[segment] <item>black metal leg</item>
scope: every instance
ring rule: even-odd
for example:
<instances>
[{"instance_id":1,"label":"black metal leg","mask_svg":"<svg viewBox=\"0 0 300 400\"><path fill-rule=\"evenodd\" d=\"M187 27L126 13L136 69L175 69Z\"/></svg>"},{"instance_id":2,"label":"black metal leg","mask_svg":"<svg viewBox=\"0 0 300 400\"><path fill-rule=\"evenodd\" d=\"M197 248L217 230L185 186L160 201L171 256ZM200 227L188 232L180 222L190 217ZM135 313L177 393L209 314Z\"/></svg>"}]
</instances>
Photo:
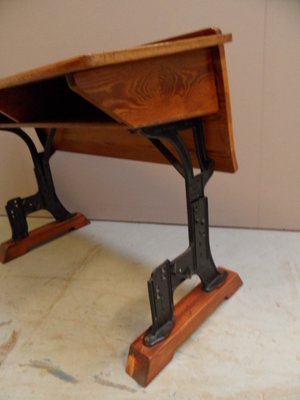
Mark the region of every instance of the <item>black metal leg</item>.
<instances>
[{"instance_id":1,"label":"black metal leg","mask_svg":"<svg viewBox=\"0 0 300 400\"><path fill-rule=\"evenodd\" d=\"M152 320L152 325L144 339L146 345L153 345L160 341L164 338L168 336L174 325L173 316L173 294L171 276L172 272L171 268L172 268L170 261L168 260L154 270L148 283L148 289Z\"/></svg>"},{"instance_id":2,"label":"black metal leg","mask_svg":"<svg viewBox=\"0 0 300 400\"><path fill-rule=\"evenodd\" d=\"M222 284L226 278L227 273L218 271L215 265L211 254L209 240L208 203L207 199L204 195L204 188L213 172L213 163L207 156L205 149L201 120L195 119L172 124L143 129L143 132L172 164L185 179L187 206L189 241L189 246L187 250L172 261L168 260L154 270L148 283L148 287L152 318L152 325L144 339L145 344L151 346L168 336L174 324L173 317L173 294L175 289L186 279L195 274L199 276L205 291L210 291ZM179 133L180 129L187 128L192 128L196 152L201 173L194 177L193 167L190 155ZM179 161L161 141L161 139L169 140L179 157Z\"/></svg>"},{"instance_id":3,"label":"black metal leg","mask_svg":"<svg viewBox=\"0 0 300 400\"><path fill-rule=\"evenodd\" d=\"M17 240L27 236L28 234L28 225L26 219L27 215L41 209L45 209L49 211L56 220L64 220L73 216L64 207L59 200L56 194L54 186L49 162L50 158L53 153L52 146L52 141L55 134L55 129L52 129L47 136L45 134L43 143L44 147L44 151L39 153L30 137L22 130L18 128L9 128L4 130L14 133L25 142L30 152L34 166L34 171L38 186L38 192L31 196L24 198L17 197L8 201L6 208L12 231L12 236L13 240ZM40 139L42 136L41 132L39 132Z\"/></svg>"}]
</instances>

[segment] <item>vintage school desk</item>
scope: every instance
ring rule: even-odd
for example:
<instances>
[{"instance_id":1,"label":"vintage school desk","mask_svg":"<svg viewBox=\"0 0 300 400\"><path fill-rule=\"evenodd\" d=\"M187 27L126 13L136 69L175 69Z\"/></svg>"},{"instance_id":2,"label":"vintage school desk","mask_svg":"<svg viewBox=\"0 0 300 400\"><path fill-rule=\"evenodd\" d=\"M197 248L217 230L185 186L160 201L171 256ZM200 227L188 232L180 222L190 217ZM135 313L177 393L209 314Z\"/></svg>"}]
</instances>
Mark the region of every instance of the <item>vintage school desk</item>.
<instances>
[{"instance_id":1,"label":"vintage school desk","mask_svg":"<svg viewBox=\"0 0 300 400\"><path fill-rule=\"evenodd\" d=\"M170 162L185 179L189 241L188 249L172 261L166 260L154 270L148 282L148 287L152 319L152 326L135 340L130 347L126 370L141 385L146 386L171 359L176 349L191 333L224 299L230 297L242 283L237 273L221 268L216 268L210 250L207 199L204 194L204 188L214 170L234 173L237 168L234 149L229 94L223 43L231 41L231 34L223 34L217 29L206 29L185 35L129 49L76 57L0 80L0 129L18 136L28 146L33 162L38 188L37 193L25 198L18 197L8 201L6 208L12 231L12 238L0 246L0 261L6 262L20 256L40 244L73 229L78 229L89 222L82 214L69 212L61 203L56 195L48 160L55 151L67 151L160 163ZM53 216L55 221L29 232L26 220L27 215L39 209L47 209ZM201 284L188 294L177 304L173 306L173 291L185 280L194 274L200 276ZM38 152L33 142L23 129L28 127L34 128L43 148L43 152ZM194 174L193 167L200 169L200 173Z\"/></svg>"}]
</instances>

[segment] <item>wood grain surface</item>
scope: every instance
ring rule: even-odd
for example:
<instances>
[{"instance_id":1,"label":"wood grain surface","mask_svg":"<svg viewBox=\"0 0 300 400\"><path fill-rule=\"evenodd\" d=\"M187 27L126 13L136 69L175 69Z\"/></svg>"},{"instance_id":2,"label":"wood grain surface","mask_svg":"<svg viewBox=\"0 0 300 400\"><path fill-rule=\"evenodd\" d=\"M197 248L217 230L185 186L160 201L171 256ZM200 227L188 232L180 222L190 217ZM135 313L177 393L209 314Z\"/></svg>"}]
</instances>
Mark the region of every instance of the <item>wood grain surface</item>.
<instances>
[{"instance_id":1,"label":"wood grain surface","mask_svg":"<svg viewBox=\"0 0 300 400\"><path fill-rule=\"evenodd\" d=\"M55 149L63 151L96 155L138 161L143 161L153 163L170 164L167 160L145 136L137 132L133 134L124 124L111 123L109 122L87 127L79 124L72 127L67 125L58 127L53 144ZM181 130L181 135L186 145L191 157L194 168L199 168L199 165L193 141L193 134L191 129ZM208 151L208 156L215 159L215 170L220 170L224 171L224 162L216 153ZM167 141L164 141L164 145L176 156L173 149Z\"/></svg>"},{"instance_id":2,"label":"wood grain surface","mask_svg":"<svg viewBox=\"0 0 300 400\"><path fill-rule=\"evenodd\" d=\"M75 73L70 81L70 87L83 97L116 120L123 123L132 128L154 125L215 113L218 111L218 101L210 49L203 49L199 51L193 51L121 64L114 65Z\"/></svg>"}]
</instances>

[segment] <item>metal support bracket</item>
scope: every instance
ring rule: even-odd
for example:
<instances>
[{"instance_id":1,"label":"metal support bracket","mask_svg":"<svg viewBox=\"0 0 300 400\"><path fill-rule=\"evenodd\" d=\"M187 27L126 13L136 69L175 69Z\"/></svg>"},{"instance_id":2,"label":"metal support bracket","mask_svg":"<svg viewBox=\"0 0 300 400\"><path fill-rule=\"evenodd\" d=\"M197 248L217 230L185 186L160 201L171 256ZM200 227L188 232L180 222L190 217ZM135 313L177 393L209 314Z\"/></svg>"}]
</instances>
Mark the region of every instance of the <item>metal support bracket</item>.
<instances>
[{"instance_id":1,"label":"metal support bracket","mask_svg":"<svg viewBox=\"0 0 300 400\"><path fill-rule=\"evenodd\" d=\"M56 220L61 221L72 217L73 215L66 210L57 197L54 186L49 162L50 158L53 153L52 143L56 130L52 128L47 135L42 135L41 129L37 132L44 149L42 152L38 152L34 143L27 133L18 128L10 128L4 130L14 133L24 141L30 152L34 166L34 171L38 187L38 192L31 196L24 198L17 197L8 201L6 205L6 209L11 227L13 240L18 240L28 236L28 226L26 218L28 214L43 209L48 210Z\"/></svg>"},{"instance_id":2,"label":"metal support bracket","mask_svg":"<svg viewBox=\"0 0 300 400\"><path fill-rule=\"evenodd\" d=\"M152 319L152 325L144 338L144 344L151 347L169 335L174 325L173 310L173 294L176 288L185 280L196 274L201 280L203 289L208 292L223 284L227 275L227 271L219 271L215 265L211 253L209 239L208 202L204 194L204 187L213 173L213 163L208 157L206 152L201 119L193 119L165 125L143 128L142 133L148 137L151 141L185 179L186 197L188 221L189 245L186 251L172 261L168 260L154 270L148 283L148 288ZM180 129L192 128L195 148L201 174L194 176L193 166L189 151L180 135ZM165 145L161 140L167 140L177 152L178 158Z\"/></svg>"}]
</instances>

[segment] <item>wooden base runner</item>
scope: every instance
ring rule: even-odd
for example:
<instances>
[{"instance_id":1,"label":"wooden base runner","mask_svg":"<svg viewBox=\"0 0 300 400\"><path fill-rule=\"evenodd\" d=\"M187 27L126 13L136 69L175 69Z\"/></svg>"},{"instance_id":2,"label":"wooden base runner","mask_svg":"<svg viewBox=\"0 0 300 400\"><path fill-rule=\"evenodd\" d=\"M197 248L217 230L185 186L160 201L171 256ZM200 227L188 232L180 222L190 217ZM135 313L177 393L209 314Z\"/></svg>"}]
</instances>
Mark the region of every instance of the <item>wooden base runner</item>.
<instances>
[{"instance_id":1,"label":"wooden base runner","mask_svg":"<svg viewBox=\"0 0 300 400\"><path fill-rule=\"evenodd\" d=\"M142 386L147 386L150 382L171 360L176 350L191 334L217 307L224 299L228 299L242 285L242 281L237 273L227 270L228 276L223 285L209 293L203 291L201 284L196 287L176 304L174 310L174 315L175 325L171 333L166 339L151 347L145 346L143 340L146 331L138 337L131 345L129 351L126 368L126 372L138 382Z\"/></svg>"},{"instance_id":2,"label":"wooden base runner","mask_svg":"<svg viewBox=\"0 0 300 400\"><path fill-rule=\"evenodd\" d=\"M5 263L18 257L28 252L32 249L40 245L66 233L72 230L78 229L90 223L88 219L82 214L77 213L72 217L62 221L55 221L47 224L41 227L35 229L30 232L27 237L15 241L11 239L5 242L0 245L0 262Z\"/></svg>"}]
</instances>

